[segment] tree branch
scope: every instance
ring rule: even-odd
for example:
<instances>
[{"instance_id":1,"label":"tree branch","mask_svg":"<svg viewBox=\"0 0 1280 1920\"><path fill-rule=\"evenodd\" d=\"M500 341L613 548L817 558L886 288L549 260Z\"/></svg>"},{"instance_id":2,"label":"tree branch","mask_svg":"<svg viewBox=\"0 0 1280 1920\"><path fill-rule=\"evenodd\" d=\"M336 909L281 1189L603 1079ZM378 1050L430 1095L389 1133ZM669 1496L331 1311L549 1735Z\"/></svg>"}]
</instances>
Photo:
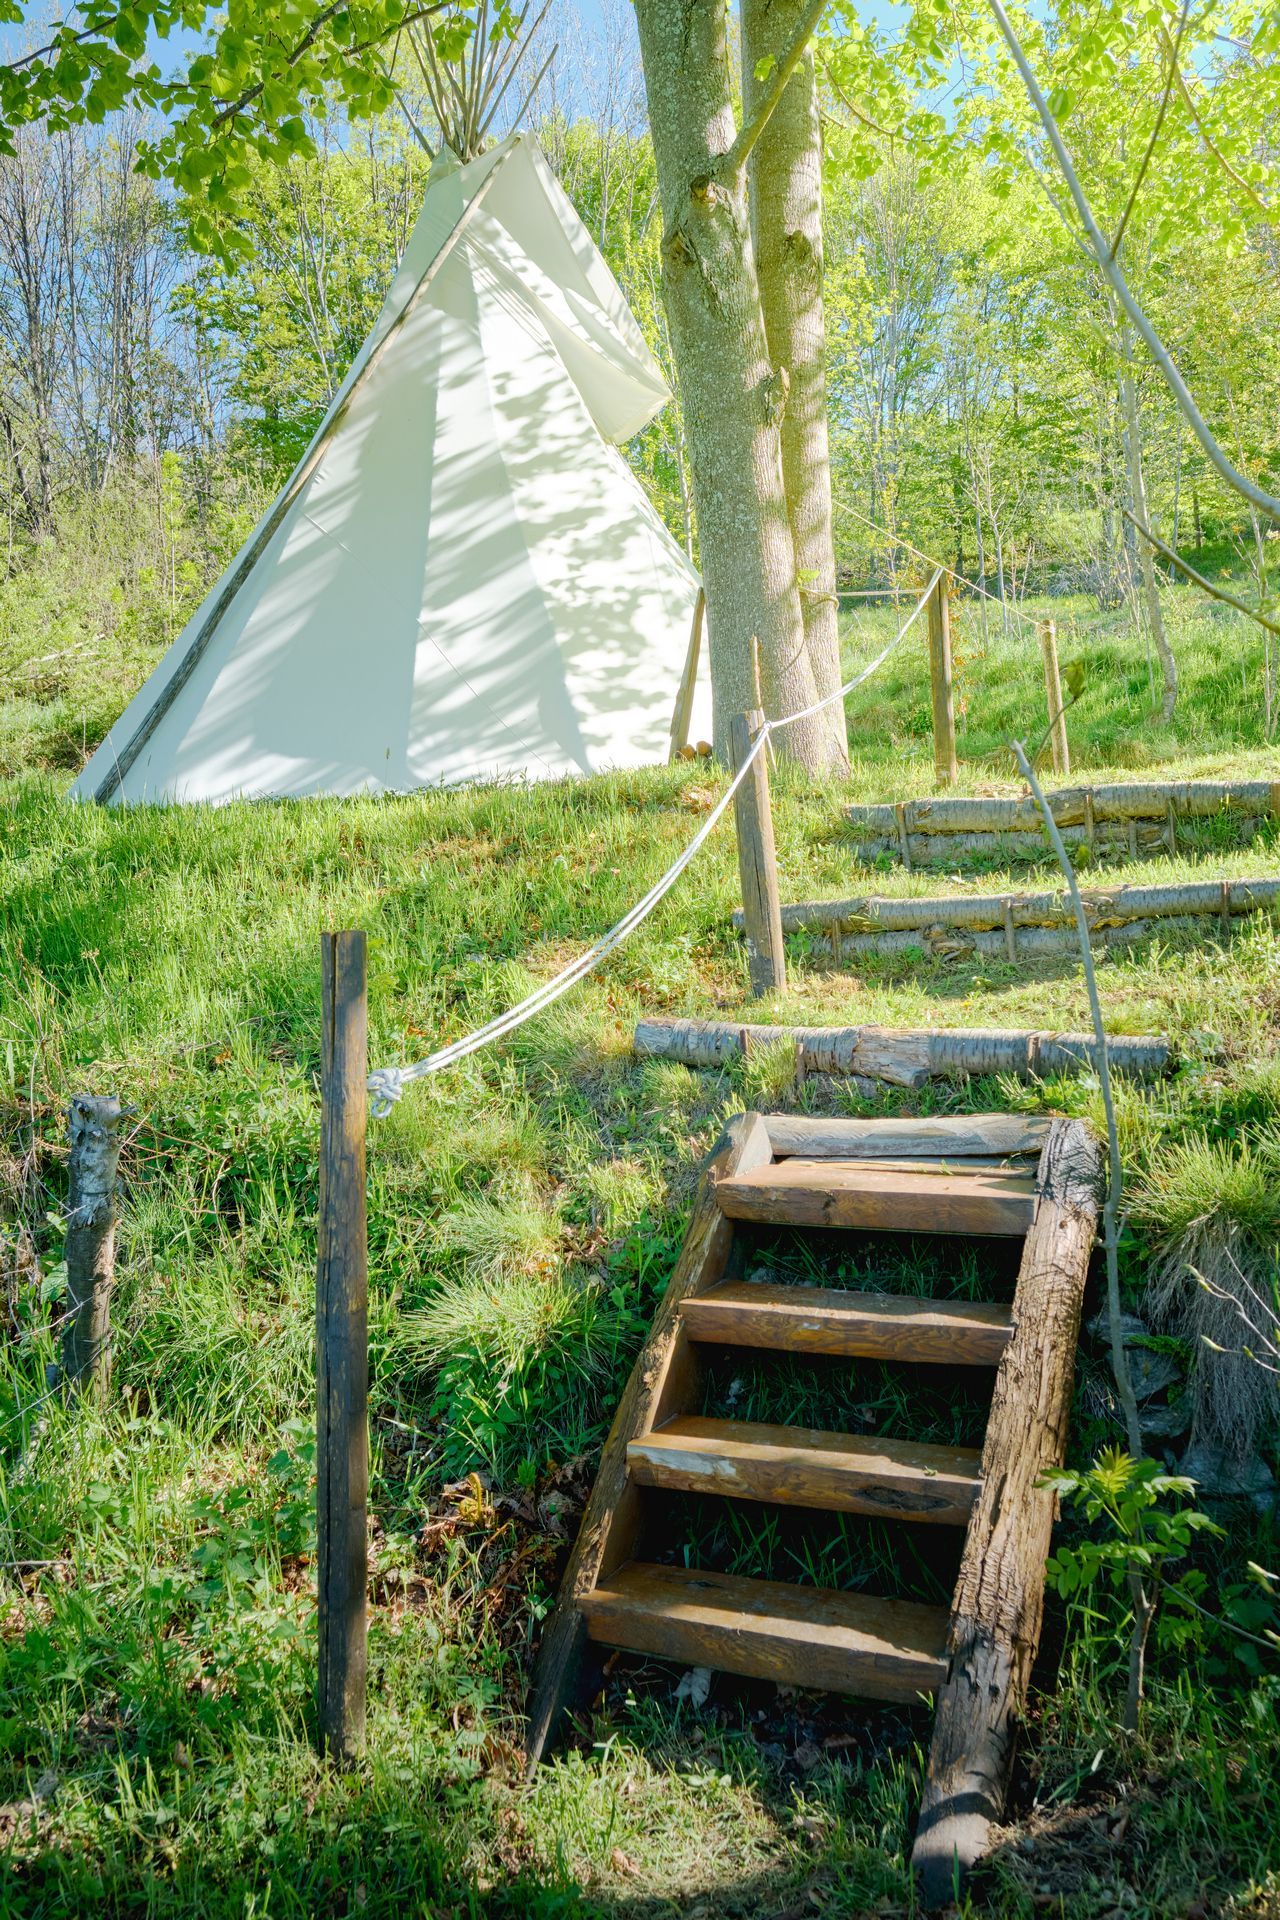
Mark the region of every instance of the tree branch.
<instances>
[{"instance_id":1,"label":"tree branch","mask_svg":"<svg viewBox=\"0 0 1280 1920\"><path fill-rule=\"evenodd\" d=\"M1231 488L1253 504L1270 519L1280 523L1280 500L1255 485L1231 463L1206 423L1170 355L1133 294L1118 263L1112 259L1057 126L1001 0L987 1L1014 60L1064 179L1098 266L1159 368L1173 396L1215 468Z\"/></svg>"},{"instance_id":2,"label":"tree branch","mask_svg":"<svg viewBox=\"0 0 1280 1920\"><path fill-rule=\"evenodd\" d=\"M881 125L850 99L844 91L832 77L829 65L823 64L823 75L826 83L835 97L854 119L871 131L883 137L891 144L900 136Z\"/></svg>"},{"instance_id":3,"label":"tree branch","mask_svg":"<svg viewBox=\"0 0 1280 1920\"><path fill-rule=\"evenodd\" d=\"M1178 56L1188 20L1192 0L1184 0L1176 40L1172 45L1169 56L1169 67L1153 129L1133 186L1109 251L1111 261L1116 259L1132 212L1147 171L1162 128L1175 78L1179 71ZM1165 30L1166 43L1169 38Z\"/></svg>"},{"instance_id":4,"label":"tree branch","mask_svg":"<svg viewBox=\"0 0 1280 1920\"><path fill-rule=\"evenodd\" d=\"M1149 544L1189 579L1212 597L1243 613L1265 629L1280 637L1280 625L1246 603L1211 582L1192 567L1147 527L1126 507L1122 505L1122 513Z\"/></svg>"},{"instance_id":5,"label":"tree branch","mask_svg":"<svg viewBox=\"0 0 1280 1920\"><path fill-rule=\"evenodd\" d=\"M1251 201L1260 213L1269 220L1275 217L1271 209L1254 188L1233 167L1211 138L1175 58L1174 67L1175 78L1182 99L1205 146L1227 175ZM1167 47L1170 43L1167 29L1161 21L1160 28Z\"/></svg>"},{"instance_id":6,"label":"tree branch","mask_svg":"<svg viewBox=\"0 0 1280 1920\"><path fill-rule=\"evenodd\" d=\"M750 153L767 126L808 46L829 0L812 0L790 47L775 65L770 84L750 119L745 122L733 144L719 161L716 171L722 176L737 174L745 164Z\"/></svg>"},{"instance_id":7,"label":"tree branch","mask_svg":"<svg viewBox=\"0 0 1280 1920\"><path fill-rule=\"evenodd\" d=\"M18 72L59 52L68 40L73 44L79 44L96 36L108 37L113 26L117 24L121 16L119 12L80 29L73 29L65 20L57 22L51 30L53 37L44 45L3 64L9 71Z\"/></svg>"},{"instance_id":8,"label":"tree branch","mask_svg":"<svg viewBox=\"0 0 1280 1920\"><path fill-rule=\"evenodd\" d=\"M281 71L291 69L314 44L325 25L342 10L345 0L333 0L317 14L306 32L285 56ZM394 34L398 36L407 27L440 11L444 0L432 0L432 4L421 7L394 25L389 25L381 35L350 48L351 55L369 51ZM216 134L263 93L266 81L259 81L248 88L237 98L214 115L209 125L209 131Z\"/></svg>"}]
</instances>

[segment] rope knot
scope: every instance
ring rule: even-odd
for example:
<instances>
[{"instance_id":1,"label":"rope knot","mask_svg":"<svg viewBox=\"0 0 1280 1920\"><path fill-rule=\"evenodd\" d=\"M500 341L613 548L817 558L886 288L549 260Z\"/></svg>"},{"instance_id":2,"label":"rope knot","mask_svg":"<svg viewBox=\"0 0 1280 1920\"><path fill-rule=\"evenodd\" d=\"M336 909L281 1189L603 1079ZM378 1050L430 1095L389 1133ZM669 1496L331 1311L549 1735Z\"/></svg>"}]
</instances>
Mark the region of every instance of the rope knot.
<instances>
[{"instance_id":1,"label":"rope knot","mask_svg":"<svg viewBox=\"0 0 1280 1920\"><path fill-rule=\"evenodd\" d=\"M376 1070L369 1075L367 1082L373 1116L377 1118L386 1118L404 1094L405 1073L400 1067L385 1067Z\"/></svg>"}]
</instances>

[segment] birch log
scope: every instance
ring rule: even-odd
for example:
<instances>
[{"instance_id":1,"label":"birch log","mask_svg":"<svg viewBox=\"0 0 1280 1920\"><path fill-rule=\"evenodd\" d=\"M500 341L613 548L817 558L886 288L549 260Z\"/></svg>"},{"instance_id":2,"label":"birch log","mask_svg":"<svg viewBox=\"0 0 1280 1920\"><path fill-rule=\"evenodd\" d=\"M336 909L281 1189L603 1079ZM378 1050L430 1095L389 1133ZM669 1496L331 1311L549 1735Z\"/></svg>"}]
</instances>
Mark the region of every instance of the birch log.
<instances>
[{"instance_id":1,"label":"birch log","mask_svg":"<svg viewBox=\"0 0 1280 1920\"><path fill-rule=\"evenodd\" d=\"M69 1188L65 1250L69 1318L62 1344L61 1375L78 1391L105 1392L110 1372L110 1305L114 1279L115 1233L114 1195L122 1138L123 1111L118 1098L80 1095L71 1100L68 1118L69 1145Z\"/></svg>"},{"instance_id":2,"label":"birch log","mask_svg":"<svg viewBox=\"0 0 1280 1920\"><path fill-rule=\"evenodd\" d=\"M1130 782L1060 788L1047 794L1051 812L1060 827L1086 824L1086 796L1091 796L1094 821L1165 820L1171 802L1178 817L1203 818L1230 811L1257 817L1280 814L1280 781L1256 780L1239 782ZM899 805L908 833L948 834L1040 831L1040 812L1030 794L1001 797L992 796L923 798L897 803L849 806L845 818L855 829L892 841L897 839Z\"/></svg>"},{"instance_id":3,"label":"birch log","mask_svg":"<svg viewBox=\"0 0 1280 1920\"><path fill-rule=\"evenodd\" d=\"M891 837L861 840L850 849L856 861L869 865L886 856L901 861L906 869L951 866L970 856L998 863L1008 860L1052 857L1046 836L1040 831L999 831L960 833L896 833ZM1170 851L1168 815L1165 820L1115 821L1098 824L1092 833L1087 826L1061 828L1062 837L1068 849L1088 848L1095 854L1117 853L1133 858L1135 849L1130 835L1135 832L1137 857L1159 857ZM1233 815L1240 841L1248 841L1263 822L1254 816Z\"/></svg>"},{"instance_id":4,"label":"birch log","mask_svg":"<svg viewBox=\"0 0 1280 1920\"><path fill-rule=\"evenodd\" d=\"M869 954L884 956L923 953L935 959L961 961L974 956L1008 958L1008 934L1003 930L950 928L942 924L922 930L889 930L881 933L852 935L840 943L838 963ZM1202 939L1227 940L1230 935L1230 917L1211 920L1209 915L1184 915L1099 924L1091 928L1090 939L1094 947L1126 947L1157 936L1188 935ZM1078 935L1073 925L1054 927L1030 926L1016 932L1015 954L1018 960L1056 956L1079 951Z\"/></svg>"},{"instance_id":5,"label":"birch log","mask_svg":"<svg viewBox=\"0 0 1280 1920\"><path fill-rule=\"evenodd\" d=\"M1093 1036L1048 1031L900 1029L873 1027L796 1027L689 1019L642 1021L636 1027L634 1045L638 1057L666 1059L699 1068L719 1068L741 1057L744 1048L785 1042L804 1046L808 1072L861 1076L908 1088L923 1086L930 1078L1008 1074L1027 1079L1094 1069ZM1165 1039L1147 1036L1116 1036L1108 1039L1108 1056L1112 1069L1143 1080L1160 1076L1170 1065L1170 1049Z\"/></svg>"},{"instance_id":6,"label":"birch log","mask_svg":"<svg viewBox=\"0 0 1280 1920\"><path fill-rule=\"evenodd\" d=\"M852 936L899 932L917 934L950 929L975 930L1003 929L1009 923L1022 929L1074 927L1074 911L1064 888L1027 893L891 899L871 896L827 902L802 902L781 908L783 931L844 929L846 948ZM1082 896L1090 927L1105 928L1133 922L1253 913L1280 904L1280 877L1225 881L1201 881L1158 886L1119 886L1085 891ZM741 914L735 911L734 925L741 925Z\"/></svg>"}]
</instances>

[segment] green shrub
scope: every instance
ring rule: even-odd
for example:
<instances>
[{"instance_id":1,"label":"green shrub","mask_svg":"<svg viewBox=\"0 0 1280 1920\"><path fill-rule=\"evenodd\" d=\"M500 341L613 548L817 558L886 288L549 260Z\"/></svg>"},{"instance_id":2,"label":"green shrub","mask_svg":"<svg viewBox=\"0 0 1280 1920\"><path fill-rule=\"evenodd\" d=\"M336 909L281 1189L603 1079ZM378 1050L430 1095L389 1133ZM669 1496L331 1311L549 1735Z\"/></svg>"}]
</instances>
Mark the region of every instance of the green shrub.
<instances>
[{"instance_id":1,"label":"green shrub","mask_svg":"<svg viewBox=\"0 0 1280 1920\"><path fill-rule=\"evenodd\" d=\"M1146 1304L1156 1323L1190 1342L1194 1351L1192 1436L1224 1446L1239 1458L1248 1454L1275 1423L1280 1407L1272 1356L1280 1336L1280 1289L1277 1282L1277 1243L1280 1239L1280 1134L1271 1128L1250 1139L1228 1143L1197 1131L1155 1158L1132 1198L1133 1218L1151 1234L1157 1252Z\"/></svg>"}]
</instances>

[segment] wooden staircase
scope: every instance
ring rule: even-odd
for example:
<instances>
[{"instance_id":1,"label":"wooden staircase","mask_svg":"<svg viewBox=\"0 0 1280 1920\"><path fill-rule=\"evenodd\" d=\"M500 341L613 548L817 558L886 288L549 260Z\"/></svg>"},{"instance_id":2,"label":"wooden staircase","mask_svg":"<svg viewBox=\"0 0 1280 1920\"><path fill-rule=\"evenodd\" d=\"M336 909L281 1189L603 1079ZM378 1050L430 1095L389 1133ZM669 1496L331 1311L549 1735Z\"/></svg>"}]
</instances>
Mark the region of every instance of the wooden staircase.
<instances>
[{"instance_id":1,"label":"wooden staircase","mask_svg":"<svg viewBox=\"0 0 1280 1920\"><path fill-rule=\"evenodd\" d=\"M903 1704L933 1694L937 1712L914 1855L924 1902L940 1905L981 1852L1002 1805L1014 1730L1038 1642L1054 1497L1037 1483L1063 1456L1082 1296L1096 1225L1101 1157L1082 1124L993 1114L956 1120L856 1121L746 1115L731 1123L707 1166L677 1268L619 1406L557 1605L544 1636L530 1707L528 1754L536 1765L571 1694L585 1640L713 1669ZM664 1490L876 1518L912 1527L964 1529L960 1569L950 1608L665 1564L644 1557L646 1505ZM715 1417L696 1412L702 1358L712 1348L992 1371L993 1393L983 1450ZM743 1237L759 1227L1018 1238L1023 1247L1012 1307L746 1279Z\"/></svg>"}]
</instances>

